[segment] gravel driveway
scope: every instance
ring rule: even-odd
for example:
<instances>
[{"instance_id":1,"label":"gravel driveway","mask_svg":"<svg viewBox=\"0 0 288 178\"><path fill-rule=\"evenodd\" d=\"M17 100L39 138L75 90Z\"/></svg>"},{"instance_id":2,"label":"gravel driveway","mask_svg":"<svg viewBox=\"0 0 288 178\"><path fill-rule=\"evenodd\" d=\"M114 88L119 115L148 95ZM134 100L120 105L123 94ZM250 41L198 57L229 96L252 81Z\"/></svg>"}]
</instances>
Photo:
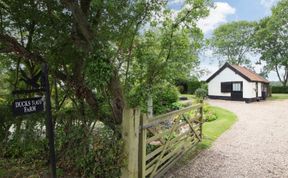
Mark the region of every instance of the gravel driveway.
<instances>
[{"instance_id":1,"label":"gravel driveway","mask_svg":"<svg viewBox=\"0 0 288 178\"><path fill-rule=\"evenodd\" d=\"M272 177L288 177L288 100L268 101L257 102L248 104L241 102L215 100L211 100L208 102L212 105L225 108L235 113L238 117L238 121L227 131L216 140L211 148L200 153L196 158L192 160L186 165L179 170L166 177L173 178L180 178L203 177L220 178L249 177L253 178Z\"/></svg>"}]
</instances>

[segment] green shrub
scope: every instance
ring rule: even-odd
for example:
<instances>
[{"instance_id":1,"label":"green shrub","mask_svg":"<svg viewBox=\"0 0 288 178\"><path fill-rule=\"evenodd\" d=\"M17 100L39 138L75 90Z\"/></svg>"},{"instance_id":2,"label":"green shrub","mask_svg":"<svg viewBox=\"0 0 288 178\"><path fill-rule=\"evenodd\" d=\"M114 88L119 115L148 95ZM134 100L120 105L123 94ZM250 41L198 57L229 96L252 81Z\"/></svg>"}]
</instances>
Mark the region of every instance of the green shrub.
<instances>
[{"instance_id":1,"label":"green shrub","mask_svg":"<svg viewBox=\"0 0 288 178\"><path fill-rule=\"evenodd\" d=\"M202 86L204 83L200 81L195 77L193 77L189 79L178 79L175 83L178 88L179 92L182 94L193 94L196 90L198 88L202 87Z\"/></svg>"},{"instance_id":2,"label":"green shrub","mask_svg":"<svg viewBox=\"0 0 288 178\"><path fill-rule=\"evenodd\" d=\"M208 84L204 82L204 83L201 84L201 88L206 90L207 92L208 90Z\"/></svg>"},{"instance_id":3,"label":"green shrub","mask_svg":"<svg viewBox=\"0 0 288 178\"><path fill-rule=\"evenodd\" d=\"M204 99L207 95L208 94L207 90L206 90L202 88L198 88L195 92L196 93L194 93L197 99Z\"/></svg>"},{"instance_id":4,"label":"green shrub","mask_svg":"<svg viewBox=\"0 0 288 178\"><path fill-rule=\"evenodd\" d=\"M155 115L165 113L173 110L178 109L182 106L176 103L178 100L179 93L178 88L174 86L169 84L165 84L165 85L158 86L153 88L151 94L152 92L153 106L153 111ZM147 112L147 105L148 93L146 89L139 86L132 89L131 90L127 97L129 103L129 107L133 108L134 107L140 107L143 113Z\"/></svg>"},{"instance_id":5,"label":"green shrub","mask_svg":"<svg viewBox=\"0 0 288 178\"><path fill-rule=\"evenodd\" d=\"M206 113L205 116L205 120L206 122L210 122L216 120L217 119L217 115L214 113L210 111Z\"/></svg>"},{"instance_id":6,"label":"green shrub","mask_svg":"<svg viewBox=\"0 0 288 178\"><path fill-rule=\"evenodd\" d=\"M280 86L274 86L270 87L272 88L272 93L288 93L288 87Z\"/></svg>"},{"instance_id":7,"label":"green shrub","mask_svg":"<svg viewBox=\"0 0 288 178\"><path fill-rule=\"evenodd\" d=\"M58 128L57 131L58 132L57 139L57 150L60 154L59 153L58 163L62 169L66 172L70 172L70 170L74 170L74 174L77 173L79 174L73 176L78 177L98 177L105 178L116 177L114 178L120 177L121 172L121 168L123 167L125 159L123 153L123 141L118 138L111 129L106 126L98 121L92 134L88 136L83 131L83 127L75 125L68 128Z\"/></svg>"},{"instance_id":8,"label":"green shrub","mask_svg":"<svg viewBox=\"0 0 288 178\"><path fill-rule=\"evenodd\" d=\"M9 129L13 123L15 119L14 119L12 115L10 106L9 106L6 104L0 104L0 142L2 142L2 144L0 144L0 156L1 154L1 149L5 144L4 142L7 140L10 134Z\"/></svg>"},{"instance_id":9,"label":"green shrub","mask_svg":"<svg viewBox=\"0 0 288 178\"><path fill-rule=\"evenodd\" d=\"M173 102L175 103L172 103L171 108L173 110L178 110L184 107L185 107L185 105L181 103L177 102Z\"/></svg>"},{"instance_id":10,"label":"green shrub","mask_svg":"<svg viewBox=\"0 0 288 178\"><path fill-rule=\"evenodd\" d=\"M195 79L193 80L188 81L188 92L186 93L191 94L195 93L196 90L201 87L201 82Z\"/></svg>"},{"instance_id":11,"label":"green shrub","mask_svg":"<svg viewBox=\"0 0 288 178\"><path fill-rule=\"evenodd\" d=\"M172 110L178 109L176 105L175 102L177 102L179 94L179 93L176 87L174 86L169 85L165 86L161 86L155 89L153 95L153 106L155 115L168 112ZM176 108L174 107L176 106Z\"/></svg>"},{"instance_id":12,"label":"green shrub","mask_svg":"<svg viewBox=\"0 0 288 178\"><path fill-rule=\"evenodd\" d=\"M217 119L217 117L216 113L211 110L209 105L205 104L204 105L203 110L205 122L209 122L213 121Z\"/></svg>"}]
</instances>

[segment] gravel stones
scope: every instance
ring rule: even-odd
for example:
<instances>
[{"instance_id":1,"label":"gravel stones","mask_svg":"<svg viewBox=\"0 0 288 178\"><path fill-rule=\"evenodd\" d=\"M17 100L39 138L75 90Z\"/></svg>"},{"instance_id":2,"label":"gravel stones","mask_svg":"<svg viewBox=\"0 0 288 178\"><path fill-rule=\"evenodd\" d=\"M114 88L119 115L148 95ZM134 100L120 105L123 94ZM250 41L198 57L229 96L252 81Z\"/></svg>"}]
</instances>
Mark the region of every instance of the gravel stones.
<instances>
[{"instance_id":1,"label":"gravel stones","mask_svg":"<svg viewBox=\"0 0 288 178\"><path fill-rule=\"evenodd\" d=\"M216 140L211 148L202 152L195 158L176 172L169 173L164 177L173 178L201 178L205 177L210 178L238 178L247 177L252 178L265 177L269 178L276 177L288 177L288 100L268 101L256 102L247 104L243 102L226 101L218 100L211 100L208 102L212 105L222 107L235 113L238 117L238 121L227 131Z\"/></svg>"}]
</instances>

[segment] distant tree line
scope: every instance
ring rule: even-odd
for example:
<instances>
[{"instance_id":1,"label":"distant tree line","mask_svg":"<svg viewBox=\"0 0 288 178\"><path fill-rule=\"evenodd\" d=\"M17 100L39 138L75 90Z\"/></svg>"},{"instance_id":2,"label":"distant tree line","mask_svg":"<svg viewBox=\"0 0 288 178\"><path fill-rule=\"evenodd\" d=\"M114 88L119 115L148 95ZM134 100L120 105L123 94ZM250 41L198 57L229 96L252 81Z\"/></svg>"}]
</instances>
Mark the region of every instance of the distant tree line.
<instances>
[{"instance_id":1,"label":"distant tree line","mask_svg":"<svg viewBox=\"0 0 288 178\"><path fill-rule=\"evenodd\" d=\"M287 28L288 20L288 0L280 0L276 6L272 8L272 15L264 18L257 22L237 21L222 25L214 31L212 37L209 41L210 46L214 54L219 57L220 63L226 61L232 64L244 65L252 69L253 64L251 62L251 55L260 55L260 57L256 63L257 64L264 63L264 67L261 72L261 75L265 76L272 71L276 72L279 80L283 86L287 86L288 76L288 26Z\"/></svg>"}]
</instances>

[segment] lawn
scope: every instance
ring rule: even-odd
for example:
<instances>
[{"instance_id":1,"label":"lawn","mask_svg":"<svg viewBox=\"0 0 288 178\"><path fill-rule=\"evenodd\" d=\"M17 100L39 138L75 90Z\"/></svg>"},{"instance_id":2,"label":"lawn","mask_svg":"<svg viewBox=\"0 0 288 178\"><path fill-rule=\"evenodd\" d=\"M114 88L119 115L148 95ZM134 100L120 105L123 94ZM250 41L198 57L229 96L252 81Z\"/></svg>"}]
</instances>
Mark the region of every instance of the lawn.
<instances>
[{"instance_id":1,"label":"lawn","mask_svg":"<svg viewBox=\"0 0 288 178\"><path fill-rule=\"evenodd\" d=\"M288 99L288 94L274 93L273 93L271 97L267 98L270 100L277 100Z\"/></svg>"},{"instance_id":2,"label":"lawn","mask_svg":"<svg viewBox=\"0 0 288 178\"><path fill-rule=\"evenodd\" d=\"M181 94L180 97L186 97L190 100L194 100L195 98L195 96L190 94Z\"/></svg>"},{"instance_id":3,"label":"lawn","mask_svg":"<svg viewBox=\"0 0 288 178\"><path fill-rule=\"evenodd\" d=\"M211 122L207 122L203 124L203 139L201 143L197 146L199 148L197 149L202 149L209 148L212 144L219 136L233 125L237 119L237 116L233 113L229 111L219 107L209 106L212 111L217 115L217 119L216 120Z\"/></svg>"}]
</instances>

